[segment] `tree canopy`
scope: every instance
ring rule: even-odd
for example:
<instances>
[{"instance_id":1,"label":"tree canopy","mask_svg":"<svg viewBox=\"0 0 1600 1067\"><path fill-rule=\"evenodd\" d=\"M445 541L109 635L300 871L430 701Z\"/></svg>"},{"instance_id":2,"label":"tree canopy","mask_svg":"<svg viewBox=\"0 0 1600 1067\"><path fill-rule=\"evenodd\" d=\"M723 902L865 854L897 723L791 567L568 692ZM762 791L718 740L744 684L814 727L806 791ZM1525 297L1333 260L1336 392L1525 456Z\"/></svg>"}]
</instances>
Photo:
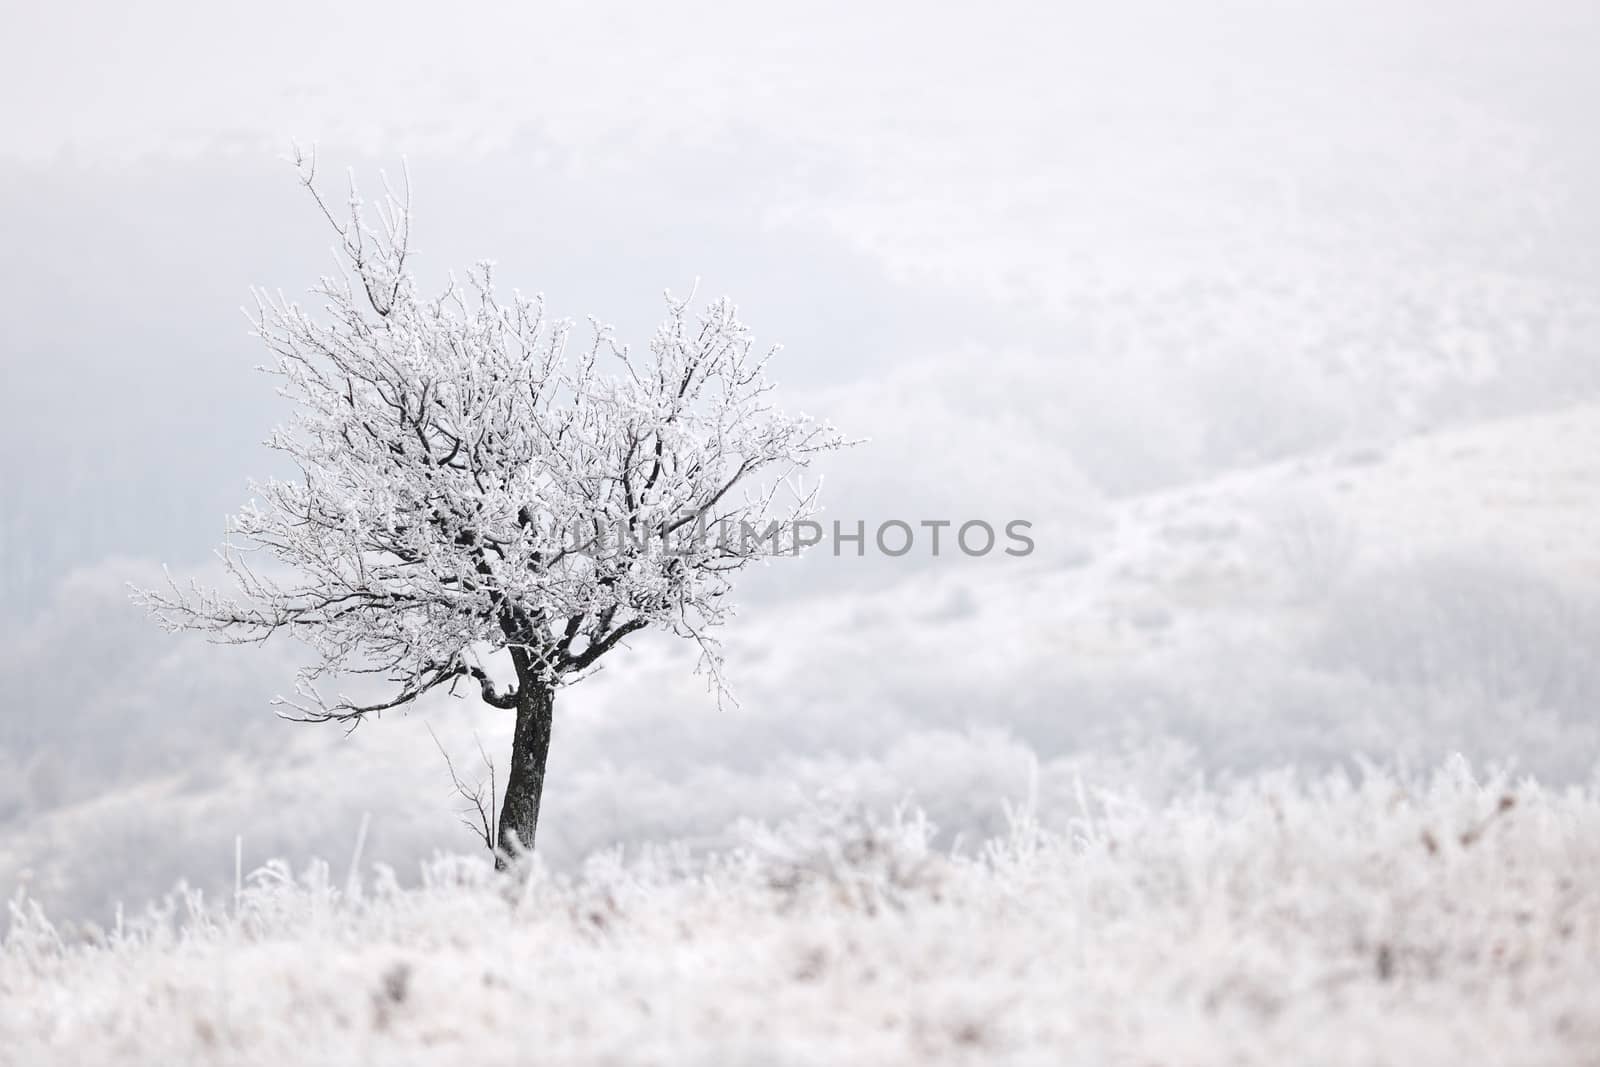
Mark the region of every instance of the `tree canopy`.
<instances>
[{"instance_id":1,"label":"tree canopy","mask_svg":"<svg viewBox=\"0 0 1600 1067\"><path fill-rule=\"evenodd\" d=\"M765 369L776 348L759 348L728 299L713 300L698 309L668 294L665 317L642 353L618 343L611 329L591 318L586 341L573 344L573 323L549 316L541 295L497 294L491 263L481 262L433 296L421 295L411 271L410 179L365 206L352 181L348 203L338 210L317 189L314 158L296 158L301 180L336 235L341 269L312 288L318 310L258 290L252 318L293 416L267 442L294 462L298 478L251 483L255 499L231 519L220 556L236 589L226 593L194 584L137 594L170 628L207 630L224 641L256 641L286 630L307 641L317 658L299 677L292 717L346 721L406 703L438 687L470 678L490 705L514 708L522 688L559 686L581 675L632 632L659 626L699 643L702 667L721 685L721 659L710 631L729 617L730 575L774 547L794 548L793 527L816 511L816 487L800 480L813 456L846 443L834 427L775 407ZM377 675L389 682L388 694L365 702L321 693L319 680L343 672ZM517 678L509 691L492 679L488 658L508 652Z\"/></svg>"}]
</instances>

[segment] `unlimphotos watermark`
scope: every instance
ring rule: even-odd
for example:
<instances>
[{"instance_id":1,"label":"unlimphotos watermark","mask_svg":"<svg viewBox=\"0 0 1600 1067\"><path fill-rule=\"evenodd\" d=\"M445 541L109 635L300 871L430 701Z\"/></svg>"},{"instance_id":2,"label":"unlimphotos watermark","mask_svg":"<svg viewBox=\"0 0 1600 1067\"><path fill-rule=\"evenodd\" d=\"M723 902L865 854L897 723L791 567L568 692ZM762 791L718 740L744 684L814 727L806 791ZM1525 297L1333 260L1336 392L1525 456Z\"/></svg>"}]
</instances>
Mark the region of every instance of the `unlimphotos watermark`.
<instances>
[{"instance_id":1,"label":"unlimphotos watermark","mask_svg":"<svg viewBox=\"0 0 1600 1067\"><path fill-rule=\"evenodd\" d=\"M835 556L876 554L895 559L917 553L938 557L942 555L1027 557L1036 549L1030 520L1013 519L997 525L982 519L959 521L947 519L888 519L871 524L866 520L820 522L812 519L772 521L761 527L744 520L707 520L704 516L686 515L673 520L649 522L620 520L613 523L591 522L584 527L553 531L553 540L564 545L569 553L598 557L628 550L649 552L655 545L665 554L692 556L714 552L730 556L795 556L809 549L829 550Z\"/></svg>"}]
</instances>

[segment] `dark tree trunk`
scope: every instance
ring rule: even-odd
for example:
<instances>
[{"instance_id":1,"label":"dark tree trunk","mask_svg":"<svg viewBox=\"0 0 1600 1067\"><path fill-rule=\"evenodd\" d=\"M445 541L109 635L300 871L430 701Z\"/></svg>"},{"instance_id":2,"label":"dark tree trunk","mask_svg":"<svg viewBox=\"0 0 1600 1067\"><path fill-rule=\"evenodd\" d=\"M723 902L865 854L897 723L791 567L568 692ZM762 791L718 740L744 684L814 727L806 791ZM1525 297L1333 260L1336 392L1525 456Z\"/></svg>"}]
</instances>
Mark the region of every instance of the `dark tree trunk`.
<instances>
[{"instance_id":1,"label":"dark tree trunk","mask_svg":"<svg viewBox=\"0 0 1600 1067\"><path fill-rule=\"evenodd\" d=\"M552 728L554 693L548 686L524 684L518 704L511 765L498 824L498 850L496 866L503 869L522 850L531 850L534 845Z\"/></svg>"}]
</instances>

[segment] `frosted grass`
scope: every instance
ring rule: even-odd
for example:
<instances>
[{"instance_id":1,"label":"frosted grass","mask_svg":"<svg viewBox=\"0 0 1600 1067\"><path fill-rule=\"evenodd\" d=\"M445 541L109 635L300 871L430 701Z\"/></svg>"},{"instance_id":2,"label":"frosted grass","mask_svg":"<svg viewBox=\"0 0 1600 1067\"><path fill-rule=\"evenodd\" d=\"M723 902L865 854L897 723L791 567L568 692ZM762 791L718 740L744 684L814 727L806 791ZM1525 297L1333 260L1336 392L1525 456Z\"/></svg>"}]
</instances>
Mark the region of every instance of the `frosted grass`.
<instances>
[{"instance_id":1,"label":"frosted grass","mask_svg":"<svg viewBox=\"0 0 1600 1067\"><path fill-rule=\"evenodd\" d=\"M244 876L235 899L212 901L185 889L109 930L56 926L24 896L15 896L0 962L0 1064L111 1063L480 1063L908 1064L933 1062L1087 1064L1229 1063L1572 1064L1600 1062L1600 794L1473 775L1458 763L1423 779L1269 776L1187 793L1163 807L1086 790L1065 833L1044 832L1026 810L1014 811L1008 834L980 846L934 849L932 827L913 812L885 819L822 805L803 821L746 828L742 849L704 857L680 847L594 857L572 878L533 865L501 878L476 858L436 858L413 889L380 867L359 878L323 863L295 872L273 863Z\"/></svg>"}]
</instances>

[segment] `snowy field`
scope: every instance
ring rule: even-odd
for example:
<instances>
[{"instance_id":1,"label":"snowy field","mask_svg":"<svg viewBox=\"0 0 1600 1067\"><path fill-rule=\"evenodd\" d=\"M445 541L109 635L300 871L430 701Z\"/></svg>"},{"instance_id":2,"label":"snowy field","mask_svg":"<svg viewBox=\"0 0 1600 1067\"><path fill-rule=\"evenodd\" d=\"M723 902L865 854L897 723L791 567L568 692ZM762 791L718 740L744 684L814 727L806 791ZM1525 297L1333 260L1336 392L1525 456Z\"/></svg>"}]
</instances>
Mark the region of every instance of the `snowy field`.
<instances>
[{"instance_id":1,"label":"snowy field","mask_svg":"<svg viewBox=\"0 0 1600 1067\"><path fill-rule=\"evenodd\" d=\"M1529 782L1478 778L1454 763L1423 779L1264 776L1189 792L1158 808L1085 789L1066 833L1044 832L1025 808L1014 810L1009 832L983 846L930 847L930 826L914 816L882 821L830 806L775 829L745 827L743 848L707 857L665 847L628 861L601 856L570 877L535 868L501 879L477 859L435 859L417 888L400 888L392 872L269 865L246 875L232 900L179 892L154 911L107 929L53 925L26 897L15 897L0 967L0 1064L366 1063L1035 1064L1600 1064L1600 797L1593 788L1550 792Z\"/></svg>"},{"instance_id":2,"label":"snowy field","mask_svg":"<svg viewBox=\"0 0 1600 1067\"><path fill-rule=\"evenodd\" d=\"M1600 182L1600 5L1590 0L1334 0L961 5L818 2L799 13L721 2L467 5L447 19L417 0L278 1L263 18L188 0L125 8L19 7L0 83L21 106L0 117L0 282L14 303L0 351L0 904L0 1067L226 1064L1204 1064L1600 1065ZM1030 519L1039 549L1028 558L815 553L749 574L725 640L736 705L718 708L684 643L641 632L610 667L560 696L534 867L502 880L472 848L440 748L471 783L511 750L506 713L441 691L354 733L288 727L269 712L306 657L292 640L234 649L162 633L128 601L127 586L202 571L249 478L275 474L261 440L285 415L238 309L253 284L299 296L327 262L328 235L278 158L294 139L372 189L404 159L415 182L419 276L428 290L479 257L562 316L598 315L643 345L667 288L733 297L763 343L776 340L783 402L871 440L825 464L827 520Z\"/></svg>"}]
</instances>

